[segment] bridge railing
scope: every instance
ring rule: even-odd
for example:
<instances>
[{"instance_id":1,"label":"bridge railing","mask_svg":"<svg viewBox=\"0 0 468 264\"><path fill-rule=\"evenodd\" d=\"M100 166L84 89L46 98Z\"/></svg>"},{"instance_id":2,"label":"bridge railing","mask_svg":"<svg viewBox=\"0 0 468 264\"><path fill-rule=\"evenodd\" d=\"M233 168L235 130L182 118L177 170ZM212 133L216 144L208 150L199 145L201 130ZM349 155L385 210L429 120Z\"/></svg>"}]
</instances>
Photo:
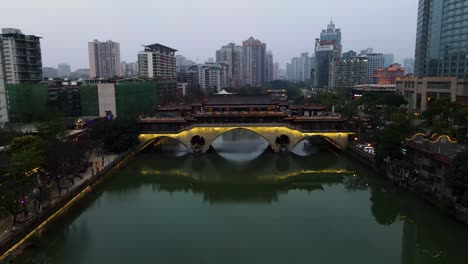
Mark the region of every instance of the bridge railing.
<instances>
[{"instance_id":1,"label":"bridge railing","mask_svg":"<svg viewBox=\"0 0 468 264\"><path fill-rule=\"evenodd\" d=\"M338 133L340 132L345 133L349 133L354 132L348 129L312 129L308 130L300 126L295 126L290 124L280 123L202 123L198 124L194 124L187 126L185 126L178 130L168 130L146 131L143 132L147 133L168 133L166 134L178 133L189 130L193 128L202 127L240 127L238 128L247 127L286 127L293 130L297 130L303 133L318 132L334 132Z\"/></svg>"}]
</instances>

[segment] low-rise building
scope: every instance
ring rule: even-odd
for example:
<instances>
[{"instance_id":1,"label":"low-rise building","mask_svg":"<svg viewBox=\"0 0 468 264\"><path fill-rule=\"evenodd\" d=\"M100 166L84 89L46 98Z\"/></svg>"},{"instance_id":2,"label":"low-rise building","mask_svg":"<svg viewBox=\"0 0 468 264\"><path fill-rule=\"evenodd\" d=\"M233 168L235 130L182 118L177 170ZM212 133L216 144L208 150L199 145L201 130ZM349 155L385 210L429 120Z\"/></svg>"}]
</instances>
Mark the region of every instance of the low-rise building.
<instances>
[{"instance_id":1,"label":"low-rise building","mask_svg":"<svg viewBox=\"0 0 468 264\"><path fill-rule=\"evenodd\" d=\"M363 57L354 57L347 59L339 58L335 58L330 62L329 77L330 78L329 83L330 87L336 87L345 88L352 87L356 85L367 84L368 64L367 58Z\"/></svg>"},{"instance_id":2,"label":"low-rise building","mask_svg":"<svg viewBox=\"0 0 468 264\"><path fill-rule=\"evenodd\" d=\"M374 71L374 82L375 84L384 85L391 85L396 83L396 78L401 78L405 76L405 68L402 68L401 64L394 64L382 69L378 69Z\"/></svg>"},{"instance_id":3,"label":"low-rise building","mask_svg":"<svg viewBox=\"0 0 468 264\"><path fill-rule=\"evenodd\" d=\"M426 77L420 78L409 76L411 77L397 78L396 84L397 91L407 99L409 111L421 112L426 111L428 107L432 103L439 99L449 99L454 102L464 105L468 105L468 79L460 79L456 77Z\"/></svg>"}]
</instances>

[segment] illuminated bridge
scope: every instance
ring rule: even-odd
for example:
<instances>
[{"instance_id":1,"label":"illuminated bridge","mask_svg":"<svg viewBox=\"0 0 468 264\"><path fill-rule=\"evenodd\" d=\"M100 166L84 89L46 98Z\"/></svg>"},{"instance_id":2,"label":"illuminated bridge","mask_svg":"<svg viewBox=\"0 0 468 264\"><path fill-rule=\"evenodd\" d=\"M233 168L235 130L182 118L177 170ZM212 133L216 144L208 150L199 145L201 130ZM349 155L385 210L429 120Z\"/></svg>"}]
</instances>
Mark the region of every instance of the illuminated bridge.
<instances>
[{"instance_id":1,"label":"illuminated bridge","mask_svg":"<svg viewBox=\"0 0 468 264\"><path fill-rule=\"evenodd\" d=\"M275 102L268 96L217 95L219 96L210 97L207 101L189 106L159 107L154 115L148 116L141 116L139 120L141 128L140 142L147 146L162 138L171 138L177 140L193 152L206 152L217 138L230 131L240 129L252 131L264 138L275 152L289 152L302 141L312 137L323 137L331 144L340 149L347 148L349 136L355 133L348 126L347 119L338 114L327 112L327 107L315 105L296 106L283 102Z\"/></svg>"}]
</instances>

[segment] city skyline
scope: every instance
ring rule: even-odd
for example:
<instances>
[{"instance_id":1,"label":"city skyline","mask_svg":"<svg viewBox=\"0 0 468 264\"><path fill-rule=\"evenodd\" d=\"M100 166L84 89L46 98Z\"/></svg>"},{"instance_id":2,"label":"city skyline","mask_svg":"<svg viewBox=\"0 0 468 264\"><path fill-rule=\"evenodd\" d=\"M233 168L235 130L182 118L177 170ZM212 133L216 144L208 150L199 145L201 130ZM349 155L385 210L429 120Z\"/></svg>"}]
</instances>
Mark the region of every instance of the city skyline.
<instances>
[{"instance_id":1,"label":"city skyline","mask_svg":"<svg viewBox=\"0 0 468 264\"><path fill-rule=\"evenodd\" d=\"M87 68L87 43L94 39L111 40L121 43L122 61L135 62L142 45L155 42L164 43L179 50L178 54L203 64L209 57L215 57L215 53L222 45L233 42L239 45L244 40L251 36L261 39L275 55L275 62L279 62L282 67L293 57L303 52L313 54L315 38L319 37L322 29L332 19L343 32L343 51L364 49L370 46L380 53L395 53L395 62L402 62L404 58L414 58L417 11L417 1L398 0L393 2L379 1L379 8L361 16L350 16L347 10L361 6L376 6L376 1L360 0L351 3L333 0L323 4L300 0L289 1L286 7L279 1L257 1L253 3L242 0L235 3L227 3L223 8L233 10L233 12L213 12L217 2L211 0L195 1L171 1L163 0L156 3L144 0L130 2L122 1L101 1L97 3L87 0L70 5L71 1L46 0L39 2L27 0L21 2L6 0L10 10L31 14L20 21L13 16L14 12L8 12L0 18L0 24L4 27L20 28L24 32L42 37L43 65L49 67L65 62L71 65L72 69ZM392 28L388 27L388 19L382 19L392 13L398 14L399 19L392 22ZM104 16L113 23L104 24L99 22L103 15L101 11L105 6L107 12ZM216 27L210 26L213 20L223 21L222 26ZM41 24L37 23L38 15L50 12L54 14L50 16L41 16ZM66 48L62 46L65 31L65 39L69 40ZM73 18L81 17L86 12L86 20ZM122 20L122 10L127 12ZM313 13L309 10L322 10ZM166 10L178 10L175 13ZM249 9L244 8L249 2ZM193 29L187 30L189 24Z\"/></svg>"}]
</instances>

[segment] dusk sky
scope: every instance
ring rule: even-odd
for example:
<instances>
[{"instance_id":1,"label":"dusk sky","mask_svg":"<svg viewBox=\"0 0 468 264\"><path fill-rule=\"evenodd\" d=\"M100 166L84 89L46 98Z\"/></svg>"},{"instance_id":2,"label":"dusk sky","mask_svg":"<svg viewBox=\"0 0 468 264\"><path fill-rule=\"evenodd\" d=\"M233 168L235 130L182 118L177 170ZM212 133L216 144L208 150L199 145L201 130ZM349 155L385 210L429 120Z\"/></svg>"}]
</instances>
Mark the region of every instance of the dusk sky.
<instances>
[{"instance_id":1,"label":"dusk sky","mask_svg":"<svg viewBox=\"0 0 468 264\"><path fill-rule=\"evenodd\" d=\"M2 0L2 13L0 17L0 27L20 28L23 33L44 37L41 41L44 66L53 67L62 62L70 64L73 70L79 68L89 68L87 42L96 39L103 41L110 40L121 43L121 61L133 62L137 60L137 54L141 49L141 45L159 43L177 49L179 54L201 63L210 57L215 57L215 51L229 42L234 42L239 45L251 36L259 39L267 44L267 49L273 51L275 60L284 68L287 61L303 52L313 53L315 38L319 37L321 30L325 29L331 18L342 31L343 47L344 52L353 48L356 52L371 46L376 52L395 53L397 63L407 57L414 57L414 53L418 0L320 0L151 0Z\"/></svg>"}]
</instances>

